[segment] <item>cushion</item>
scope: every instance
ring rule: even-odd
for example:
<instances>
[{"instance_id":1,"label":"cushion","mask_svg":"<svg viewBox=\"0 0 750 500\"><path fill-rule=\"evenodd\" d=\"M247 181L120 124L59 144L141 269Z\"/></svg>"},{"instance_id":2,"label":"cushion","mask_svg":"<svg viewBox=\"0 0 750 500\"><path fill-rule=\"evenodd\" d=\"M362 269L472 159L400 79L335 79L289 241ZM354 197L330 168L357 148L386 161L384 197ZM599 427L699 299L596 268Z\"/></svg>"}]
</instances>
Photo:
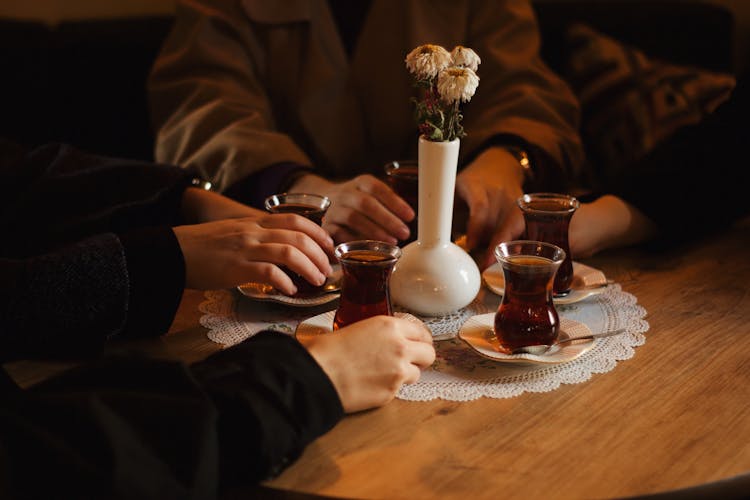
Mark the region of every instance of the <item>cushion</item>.
<instances>
[{"instance_id":1,"label":"cushion","mask_svg":"<svg viewBox=\"0 0 750 500\"><path fill-rule=\"evenodd\" d=\"M582 135L591 167L592 183L600 188L616 177L629 165L643 157L657 144L670 136L681 127L698 123L728 98L735 84L733 76L694 67L683 66L649 58L642 51L598 32L585 24L573 24L567 31L568 56L566 76L582 104Z\"/></svg>"}]
</instances>

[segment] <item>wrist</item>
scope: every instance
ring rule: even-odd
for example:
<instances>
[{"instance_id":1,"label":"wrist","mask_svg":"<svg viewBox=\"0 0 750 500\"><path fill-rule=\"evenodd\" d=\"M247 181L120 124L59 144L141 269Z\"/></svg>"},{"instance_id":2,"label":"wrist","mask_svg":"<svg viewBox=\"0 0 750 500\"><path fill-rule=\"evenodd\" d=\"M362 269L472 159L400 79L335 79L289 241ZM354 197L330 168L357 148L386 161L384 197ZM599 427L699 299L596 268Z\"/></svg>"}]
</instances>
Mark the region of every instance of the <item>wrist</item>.
<instances>
[{"instance_id":1,"label":"wrist","mask_svg":"<svg viewBox=\"0 0 750 500\"><path fill-rule=\"evenodd\" d=\"M302 192L306 193L323 194L326 189L331 183L319 176L311 173L304 173L296 178L288 187L288 192Z\"/></svg>"},{"instance_id":2,"label":"wrist","mask_svg":"<svg viewBox=\"0 0 750 500\"><path fill-rule=\"evenodd\" d=\"M524 170L519 163L515 156L505 147L496 146L487 149L480 154L465 170L467 174L479 176L483 178L490 174L496 178L501 178L506 187L517 186L521 192L524 181Z\"/></svg>"},{"instance_id":3,"label":"wrist","mask_svg":"<svg viewBox=\"0 0 750 500\"><path fill-rule=\"evenodd\" d=\"M535 179L534 171L532 167L531 158L527 151L519 147L507 146L504 148L513 156L521 170L523 178L522 183L524 186L531 185Z\"/></svg>"}]
</instances>

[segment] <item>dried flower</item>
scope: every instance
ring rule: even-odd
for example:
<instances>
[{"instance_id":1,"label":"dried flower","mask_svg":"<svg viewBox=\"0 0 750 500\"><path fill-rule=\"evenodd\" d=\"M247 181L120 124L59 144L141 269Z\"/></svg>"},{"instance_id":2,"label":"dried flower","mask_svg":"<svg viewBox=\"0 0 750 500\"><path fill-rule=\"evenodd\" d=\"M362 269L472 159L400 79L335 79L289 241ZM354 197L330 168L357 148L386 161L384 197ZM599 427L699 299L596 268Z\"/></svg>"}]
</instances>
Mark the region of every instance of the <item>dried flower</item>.
<instances>
[{"instance_id":1,"label":"dried flower","mask_svg":"<svg viewBox=\"0 0 750 500\"><path fill-rule=\"evenodd\" d=\"M472 49L458 45L451 51L451 55L454 65L469 68L476 73L481 62L481 58Z\"/></svg>"},{"instance_id":2,"label":"dried flower","mask_svg":"<svg viewBox=\"0 0 750 500\"><path fill-rule=\"evenodd\" d=\"M438 74L437 87L441 100L449 104L456 102L467 102L471 100L479 84L479 78L473 70L467 67L459 67L455 66L444 69Z\"/></svg>"},{"instance_id":3,"label":"dried flower","mask_svg":"<svg viewBox=\"0 0 750 500\"><path fill-rule=\"evenodd\" d=\"M426 44L413 49L407 56L405 60L408 70L419 80L426 80L435 78L439 72L452 63L451 55L447 50L440 46L436 45Z\"/></svg>"},{"instance_id":4,"label":"dried flower","mask_svg":"<svg viewBox=\"0 0 750 500\"><path fill-rule=\"evenodd\" d=\"M424 90L422 100L413 99L415 106L415 116L420 134L432 141L449 141L466 136L461 123L463 117L459 109L460 103L470 101L478 86L479 78L475 72L481 61L478 55L470 48L458 46L450 53L442 47L428 44L417 47L408 54L405 60L407 68L415 76L415 86Z\"/></svg>"}]
</instances>

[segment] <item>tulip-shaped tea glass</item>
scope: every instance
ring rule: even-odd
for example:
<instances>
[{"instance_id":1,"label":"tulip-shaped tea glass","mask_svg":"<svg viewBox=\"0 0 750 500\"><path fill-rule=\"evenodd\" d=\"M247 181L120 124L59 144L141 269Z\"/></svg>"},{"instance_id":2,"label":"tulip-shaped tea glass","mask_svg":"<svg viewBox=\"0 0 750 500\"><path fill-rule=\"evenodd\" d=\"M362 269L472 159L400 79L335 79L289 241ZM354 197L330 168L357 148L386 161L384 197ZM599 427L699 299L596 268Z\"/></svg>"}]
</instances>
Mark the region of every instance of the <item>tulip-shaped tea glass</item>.
<instances>
[{"instance_id":1,"label":"tulip-shaped tea glass","mask_svg":"<svg viewBox=\"0 0 750 500\"><path fill-rule=\"evenodd\" d=\"M387 182L394 192L407 202L417 215L418 213L418 166L417 161L411 160L406 160L402 161L393 161L388 163L383 167ZM401 247L417 239L418 218L415 214L415 217L408 225L410 232L409 238L400 242Z\"/></svg>"},{"instance_id":2,"label":"tulip-shaped tea glass","mask_svg":"<svg viewBox=\"0 0 750 500\"><path fill-rule=\"evenodd\" d=\"M520 240L501 243L494 249L495 256L502 266L505 280L503 298L495 315L494 330L501 350L509 354L515 349L535 345L550 345L557 339L559 331L559 318L552 299L553 280L558 269L565 259L566 253L559 247L545 242Z\"/></svg>"},{"instance_id":3,"label":"tulip-shaped tea glass","mask_svg":"<svg viewBox=\"0 0 750 500\"><path fill-rule=\"evenodd\" d=\"M327 197L314 194L300 193L283 193L272 195L265 199L265 207L268 212L277 214L280 213L294 213L302 216L320 225L325 214L331 203ZM310 283L300 275L282 267L284 271L292 280L298 290L294 297L307 297L314 296L324 291L323 285L319 286L315 286Z\"/></svg>"},{"instance_id":4,"label":"tulip-shaped tea glass","mask_svg":"<svg viewBox=\"0 0 750 500\"><path fill-rule=\"evenodd\" d=\"M557 272L554 283L553 292L555 296L565 296L570 292L573 280L573 269L568 240L569 224L574 213L580 205L576 198L565 194L547 193L524 194L517 202L523 213L525 224L524 239L545 242L555 245L563 249L565 253L565 259Z\"/></svg>"},{"instance_id":5,"label":"tulip-shaped tea glass","mask_svg":"<svg viewBox=\"0 0 750 500\"><path fill-rule=\"evenodd\" d=\"M339 307L335 314L333 329L340 329L357 321L378 315L393 315L389 289L390 277L395 264L401 255L401 250L397 246L374 240L360 240L339 244L335 250L335 255L342 267L343 279Z\"/></svg>"},{"instance_id":6,"label":"tulip-shaped tea glass","mask_svg":"<svg viewBox=\"0 0 750 500\"><path fill-rule=\"evenodd\" d=\"M272 213L293 213L301 215L320 225L325 214L331 203L327 197L315 194L299 193L282 193L273 195L265 199L265 206L266 210Z\"/></svg>"}]
</instances>

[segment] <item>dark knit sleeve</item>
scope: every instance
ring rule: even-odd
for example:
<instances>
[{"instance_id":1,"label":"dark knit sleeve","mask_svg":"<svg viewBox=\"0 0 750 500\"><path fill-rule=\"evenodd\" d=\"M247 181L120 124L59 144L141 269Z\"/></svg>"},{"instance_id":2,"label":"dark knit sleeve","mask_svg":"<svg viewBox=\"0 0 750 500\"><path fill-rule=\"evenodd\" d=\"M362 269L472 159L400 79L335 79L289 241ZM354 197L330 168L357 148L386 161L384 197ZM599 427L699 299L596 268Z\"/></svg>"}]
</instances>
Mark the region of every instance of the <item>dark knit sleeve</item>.
<instances>
[{"instance_id":1,"label":"dark knit sleeve","mask_svg":"<svg viewBox=\"0 0 750 500\"><path fill-rule=\"evenodd\" d=\"M0 458L0 498L216 498L226 488L252 484L279 471L297 457L308 443L331 428L343 415L334 387L312 357L293 339L280 334L264 333L189 367L175 362L128 358L102 359L23 392L0 369Z\"/></svg>"},{"instance_id":2,"label":"dark knit sleeve","mask_svg":"<svg viewBox=\"0 0 750 500\"><path fill-rule=\"evenodd\" d=\"M28 356L78 354L97 351L105 339L120 332L125 325L128 296L128 285L125 257L119 241L114 234L104 234L81 241L55 252L23 259L0 258L0 320L2 324L0 331L0 356L5 360Z\"/></svg>"},{"instance_id":3,"label":"dark knit sleeve","mask_svg":"<svg viewBox=\"0 0 750 500\"><path fill-rule=\"evenodd\" d=\"M750 139L750 129L746 117L750 107L750 97L747 78L736 87L732 98L699 124L683 128L667 140L661 143L643 159L628 169L609 187L609 191L635 206L658 225L661 241L666 242L695 238L722 227L742 216L749 213L745 192L750 182L750 171L742 160Z\"/></svg>"},{"instance_id":4,"label":"dark knit sleeve","mask_svg":"<svg viewBox=\"0 0 750 500\"><path fill-rule=\"evenodd\" d=\"M0 359L7 360L25 357L43 357L77 356L96 352L106 340L116 337L140 337L158 335L167 331L179 304L184 286L184 259L171 227L139 229L119 236L104 234L83 240L54 252L24 259L0 258L0 320L4 324L0 331Z\"/></svg>"}]
</instances>

